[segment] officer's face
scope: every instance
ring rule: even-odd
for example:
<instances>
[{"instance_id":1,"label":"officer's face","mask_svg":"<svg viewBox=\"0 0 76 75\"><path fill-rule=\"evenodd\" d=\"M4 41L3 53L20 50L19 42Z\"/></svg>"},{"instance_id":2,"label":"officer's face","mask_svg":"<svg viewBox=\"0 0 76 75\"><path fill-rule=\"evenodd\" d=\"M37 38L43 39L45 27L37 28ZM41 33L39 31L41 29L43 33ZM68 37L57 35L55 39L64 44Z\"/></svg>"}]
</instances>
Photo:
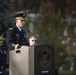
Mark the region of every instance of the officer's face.
<instances>
[{"instance_id":1,"label":"officer's face","mask_svg":"<svg viewBox=\"0 0 76 75\"><path fill-rule=\"evenodd\" d=\"M16 24L21 28L25 25L25 20L16 20Z\"/></svg>"}]
</instances>

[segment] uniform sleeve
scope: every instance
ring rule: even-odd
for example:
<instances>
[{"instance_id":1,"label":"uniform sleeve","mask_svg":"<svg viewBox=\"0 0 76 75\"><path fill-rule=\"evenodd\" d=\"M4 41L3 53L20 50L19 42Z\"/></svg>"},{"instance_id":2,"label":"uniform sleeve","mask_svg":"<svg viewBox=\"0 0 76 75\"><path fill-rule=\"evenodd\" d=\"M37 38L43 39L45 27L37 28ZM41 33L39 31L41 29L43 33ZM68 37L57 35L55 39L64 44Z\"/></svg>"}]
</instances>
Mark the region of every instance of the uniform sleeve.
<instances>
[{"instance_id":1,"label":"uniform sleeve","mask_svg":"<svg viewBox=\"0 0 76 75\"><path fill-rule=\"evenodd\" d=\"M18 48L22 47L18 44L16 44L15 45L14 40L13 30L9 29L7 32L6 36L8 48L11 50Z\"/></svg>"}]
</instances>

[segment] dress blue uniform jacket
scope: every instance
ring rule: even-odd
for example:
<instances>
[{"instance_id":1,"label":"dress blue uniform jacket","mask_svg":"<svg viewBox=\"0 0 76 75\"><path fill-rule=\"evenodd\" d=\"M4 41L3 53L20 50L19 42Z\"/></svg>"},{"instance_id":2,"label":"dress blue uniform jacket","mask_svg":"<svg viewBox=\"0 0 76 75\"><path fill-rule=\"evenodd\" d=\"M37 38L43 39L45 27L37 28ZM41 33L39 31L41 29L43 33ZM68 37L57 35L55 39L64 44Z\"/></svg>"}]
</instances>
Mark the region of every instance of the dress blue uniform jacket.
<instances>
[{"instance_id":1,"label":"dress blue uniform jacket","mask_svg":"<svg viewBox=\"0 0 76 75\"><path fill-rule=\"evenodd\" d=\"M20 32L19 29L16 27L12 28L10 28L8 29L6 37L9 50L14 49L15 49L15 47L19 48L23 45L28 45L27 36L26 32L22 29Z\"/></svg>"}]
</instances>

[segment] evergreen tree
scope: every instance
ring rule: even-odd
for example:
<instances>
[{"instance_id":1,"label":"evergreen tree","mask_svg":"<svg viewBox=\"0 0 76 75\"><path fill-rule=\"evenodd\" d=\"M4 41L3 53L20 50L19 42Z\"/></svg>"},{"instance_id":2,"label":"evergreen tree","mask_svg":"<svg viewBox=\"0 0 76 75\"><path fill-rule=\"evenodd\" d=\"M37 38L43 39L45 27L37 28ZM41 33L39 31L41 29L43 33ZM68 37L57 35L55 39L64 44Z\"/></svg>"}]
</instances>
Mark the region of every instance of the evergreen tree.
<instances>
[{"instance_id":1,"label":"evergreen tree","mask_svg":"<svg viewBox=\"0 0 76 75\"><path fill-rule=\"evenodd\" d=\"M9 13L8 15L8 10L9 10L11 6L11 2L6 0L0 0L0 34L3 34L10 26L11 28L11 19Z\"/></svg>"}]
</instances>

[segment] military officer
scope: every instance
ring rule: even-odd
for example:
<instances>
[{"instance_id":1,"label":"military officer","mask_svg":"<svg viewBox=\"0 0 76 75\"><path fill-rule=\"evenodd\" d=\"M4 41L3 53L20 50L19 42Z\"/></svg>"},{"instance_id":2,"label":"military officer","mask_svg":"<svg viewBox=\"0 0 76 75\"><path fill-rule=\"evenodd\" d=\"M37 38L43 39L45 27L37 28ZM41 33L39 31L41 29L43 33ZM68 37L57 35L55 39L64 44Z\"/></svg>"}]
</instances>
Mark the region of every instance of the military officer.
<instances>
[{"instance_id":1,"label":"military officer","mask_svg":"<svg viewBox=\"0 0 76 75\"><path fill-rule=\"evenodd\" d=\"M8 50L18 49L19 48L26 47L28 45L27 36L26 32L23 30L23 28L25 25L25 21L26 13L24 12L19 12L15 15L14 19L15 17L16 26L13 28L9 28L6 35L7 42L8 46Z\"/></svg>"}]
</instances>

